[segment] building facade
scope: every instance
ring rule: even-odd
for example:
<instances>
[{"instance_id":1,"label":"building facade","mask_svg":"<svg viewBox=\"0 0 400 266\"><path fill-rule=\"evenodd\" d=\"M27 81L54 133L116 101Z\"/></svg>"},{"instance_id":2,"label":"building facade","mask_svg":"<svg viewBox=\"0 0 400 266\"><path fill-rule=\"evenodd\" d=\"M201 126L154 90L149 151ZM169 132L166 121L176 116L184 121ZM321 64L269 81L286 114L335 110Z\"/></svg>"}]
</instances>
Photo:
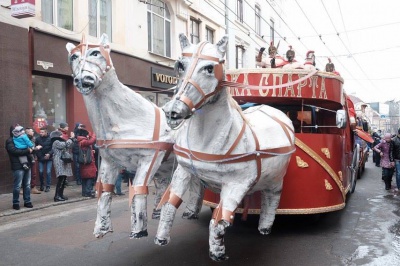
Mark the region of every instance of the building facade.
<instances>
[{"instance_id":1,"label":"building facade","mask_svg":"<svg viewBox=\"0 0 400 266\"><path fill-rule=\"evenodd\" d=\"M229 39L229 47L226 57L226 68L242 68L255 67L255 56L261 47L267 47L271 41L275 41L275 33L280 26L279 16L272 7L281 1L271 1L184 0L36 0L14 1L0 0L0 72L1 76L0 91L1 110L0 127L1 136L0 163L0 193L10 192L13 180L8 157L4 147L5 140L10 136L9 126L18 123L26 127L33 127L37 130L46 124L50 129L57 128L60 122L68 122L71 130L78 121L91 127L82 95L74 88L70 70L67 60L67 52L65 46L68 42L79 43L84 33L89 43L98 43L100 35L106 32L111 42L111 57L120 81L159 106L163 105L173 95L170 89L176 81L173 69L174 63L181 53L178 37L179 33L185 33L193 44L203 41L216 43L226 34ZM15 4L25 5L16 8ZM21 11L29 11L21 15Z\"/></svg>"}]
</instances>

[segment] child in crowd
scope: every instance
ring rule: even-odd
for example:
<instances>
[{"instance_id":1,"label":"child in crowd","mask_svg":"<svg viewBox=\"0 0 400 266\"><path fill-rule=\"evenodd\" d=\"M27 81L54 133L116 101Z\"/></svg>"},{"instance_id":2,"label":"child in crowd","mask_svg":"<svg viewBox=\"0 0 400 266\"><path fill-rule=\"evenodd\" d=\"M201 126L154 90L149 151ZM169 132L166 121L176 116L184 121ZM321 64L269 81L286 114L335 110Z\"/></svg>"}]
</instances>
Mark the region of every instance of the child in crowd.
<instances>
[{"instance_id":1,"label":"child in crowd","mask_svg":"<svg viewBox=\"0 0 400 266\"><path fill-rule=\"evenodd\" d=\"M34 150L34 145L25 132L24 128L21 126L16 126L14 130L12 131L13 137L13 141L16 148L21 149L25 149L29 148L33 150ZM28 156L30 156L31 160L31 162L34 162L34 159L33 154L31 154L27 156L19 156L19 160L25 170L27 170L30 168L28 162Z\"/></svg>"}]
</instances>

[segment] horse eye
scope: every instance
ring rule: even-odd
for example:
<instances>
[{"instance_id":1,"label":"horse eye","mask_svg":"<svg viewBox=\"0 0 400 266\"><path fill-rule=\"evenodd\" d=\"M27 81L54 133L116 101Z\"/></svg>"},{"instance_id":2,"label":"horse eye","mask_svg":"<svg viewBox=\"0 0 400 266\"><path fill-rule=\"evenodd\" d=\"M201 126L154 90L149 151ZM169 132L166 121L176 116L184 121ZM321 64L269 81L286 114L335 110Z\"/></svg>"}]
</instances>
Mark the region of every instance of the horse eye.
<instances>
[{"instance_id":1,"label":"horse eye","mask_svg":"<svg viewBox=\"0 0 400 266\"><path fill-rule=\"evenodd\" d=\"M90 54L90 56L95 56L95 57L99 55L101 53L98 51L92 51Z\"/></svg>"},{"instance_id":2,"label":"horse eye","mask_svg":"<svg viewBox=\"0 0 400 266\"><path fill-rule=\"evenodd\" d=\"M184 65L179 61L178 60L175 64L174 68L175 72L179 73L177 74L184 72Z\"/></svg>"},{"instance_id":3,"label":"horse eye","mask_svg":"<svg viewBox=\"0 0 400 266\"><path fill-rule=\"evenodd\" d=\"M79 57L75 54L73 54L70 59L72 60L70 61L73 61L77 59Z\"/></svg>"},{"instance_id":4,"label":"horse eye","mask_svg":"<svg viewBox=\"0 0 400 266\"><path fill-rule=\"evenodd\" d=\"M209 65L204 68L205 70L205 72L206 70L208 74L212 74L213 72L214 67L211 65Z\"/></svg>"}]
</instances>

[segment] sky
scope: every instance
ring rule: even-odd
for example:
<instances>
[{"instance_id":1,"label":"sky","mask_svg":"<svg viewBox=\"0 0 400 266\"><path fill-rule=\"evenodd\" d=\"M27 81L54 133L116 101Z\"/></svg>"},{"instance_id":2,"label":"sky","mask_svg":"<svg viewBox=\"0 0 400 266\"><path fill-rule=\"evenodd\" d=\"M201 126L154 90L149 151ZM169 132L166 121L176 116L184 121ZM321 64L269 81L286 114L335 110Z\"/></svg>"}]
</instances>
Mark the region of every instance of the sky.
<instances>
[{"instance_id":1,"label":"sky","mask_svg":"<svg viewBox=\"0 0 400 266\"><path fill-rule=\"evenodd\" d=\"M400 101L400 0L382 0L378 1L366 0L283 0L282 5L276 4L274 8L284 10L282 26L285 30L285 36L277 34L275 44L280 39L285 37L286 41L280 41L279 53L284 55L290 43L296 52L296 57L299 61L304 60L307 50L315 50L317 62L317 68L324 70L328 56L335 65L336 70L340 73L344 80L344 88L347 93L356 96L367 103L371 102Z\"/></svg>"}]
</instances>

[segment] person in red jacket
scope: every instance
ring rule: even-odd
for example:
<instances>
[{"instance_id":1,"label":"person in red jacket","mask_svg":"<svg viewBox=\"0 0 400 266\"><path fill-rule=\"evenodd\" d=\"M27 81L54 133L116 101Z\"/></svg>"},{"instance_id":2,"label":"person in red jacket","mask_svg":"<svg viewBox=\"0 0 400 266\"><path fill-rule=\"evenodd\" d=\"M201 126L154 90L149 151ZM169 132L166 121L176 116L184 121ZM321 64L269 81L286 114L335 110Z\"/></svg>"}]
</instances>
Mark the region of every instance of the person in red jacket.
<instances>
[{"instance_id":1,"label":"person in red jacket","mask_svg":"<svg viewBox=\"0 0 400 266\"><path fill-rule=\"evenodd\" d=\"M91 149L91 157L92 159L90 163L86 164L80 163L80 173L82 180L82 196L87 197L95 197L95 193L93 189L95 181L97 174L97 168L95 162L93 146L96 141L96 136L93 132L92 134L87 131L84 125L82 125L78 132L77 141L79 146L83 149Z\"/></svg>"}]
</instances>

